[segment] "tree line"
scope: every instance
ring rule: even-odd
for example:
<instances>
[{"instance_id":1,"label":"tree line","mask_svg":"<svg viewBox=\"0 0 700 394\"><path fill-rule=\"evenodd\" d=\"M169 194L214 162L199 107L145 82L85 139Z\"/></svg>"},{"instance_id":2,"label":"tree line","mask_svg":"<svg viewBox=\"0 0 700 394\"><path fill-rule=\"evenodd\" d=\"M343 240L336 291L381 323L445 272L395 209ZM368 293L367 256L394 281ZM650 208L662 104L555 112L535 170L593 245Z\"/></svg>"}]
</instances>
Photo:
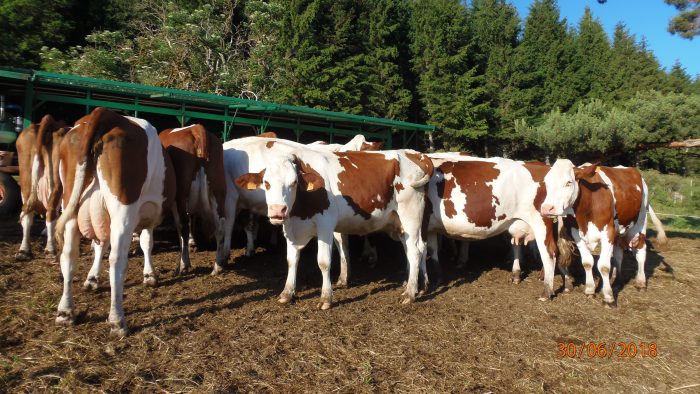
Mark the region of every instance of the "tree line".
<instances>
[{"instance_id":1,"label":"tree line","mask_svg":"<svg viewBox=\"0 0 700 394\"><path fill-rule=\"evenodd\" d=\"M678 62L666 72L641 37L636 37L620 22L611 39L588 8L578 22L561 18L556 0L535 0L524 18L506 0L169 0L59 0L48 2L33 0L5 0L0 7L0 25L10 27L0 31L0 39L11 44L0 48L0 63L87 76L236 96L243 91L252 91L262 100L431 124L439 128L432 138L437 149L468 150L480 155L546 160L558 157L651 167L683 174L700 172L699 160L692 153L662 149L638 151L640 145L697 137L700 133L700 76L691 77Z\"/></svg>"}]
</instances>

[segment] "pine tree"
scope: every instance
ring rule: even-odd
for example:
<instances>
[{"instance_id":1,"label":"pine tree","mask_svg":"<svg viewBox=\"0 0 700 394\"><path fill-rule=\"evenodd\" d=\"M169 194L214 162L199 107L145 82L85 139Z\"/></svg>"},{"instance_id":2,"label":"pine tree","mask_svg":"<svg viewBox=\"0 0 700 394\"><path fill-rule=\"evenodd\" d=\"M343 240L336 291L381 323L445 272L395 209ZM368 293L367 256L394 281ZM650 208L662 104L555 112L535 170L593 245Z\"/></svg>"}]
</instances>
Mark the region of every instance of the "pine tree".
<instances>
[{"instance_id":1,"label":"pine tree","mask_svg":"<svg viewBox=\"0 0 700 394\"><path fill-rule=\"evenodd\" d=\"M667 80L667 87L668 91L676 93L691 93L692 89L692 82L690 77L685 70L681 64L677 59L671 69L668 75Z\"/></svg>"},{"instance_id":2,"label":"pine tree","mask_svg":"<svg viewBox=\"0 0 700 394\"><path fill-rule=\"evenodd\" d=\"M574 39L575 52L570 67L571 77L570 82L575 90L578 99L584 101L595 98L607 101L611 91L609 73L612 55L610 45L602 26L598 20L593 18L590 8L586 7L583 15L579 23L578 31Z\"/></svg>"},{"instance_id":3,"label":"pine tree","mask_svg":"<svg viewBox=\"0 0 700 394\"><path fill-rule=\"evenodd\" d=\"M483 77L478 76L478 68L470 62L469 56L471 48L468 27L468 16L466 7L457 0L413 1L411 25L411 47L413 71L418 77L417 89L422 107L422 115L426 122L439 127L438 139L446 149L459 149L468 146L470 141L484 136L487 131L487 116L488 106L484 101Z\"/></svg>"},{"instance_id":4,"label":"pine tree","mask_svg":"<svg viewBox=\"0 0 700 394\"><path fill-rule=\"evenodd\" d=\"M484 75L486 97L489 107L488 114L489 136L484 142L491 145L501 145L501 153L508 155L512 153L513 133L514 124L510 122L504 122L511 110L508 106L508 99L513 90L511 83L514 64L513 60L520 30L520 22L515 7L503 0L473 0L471 7L471 17L470 22L473 46L473 56L480 74Z\"/></svg>"}]
</instances>

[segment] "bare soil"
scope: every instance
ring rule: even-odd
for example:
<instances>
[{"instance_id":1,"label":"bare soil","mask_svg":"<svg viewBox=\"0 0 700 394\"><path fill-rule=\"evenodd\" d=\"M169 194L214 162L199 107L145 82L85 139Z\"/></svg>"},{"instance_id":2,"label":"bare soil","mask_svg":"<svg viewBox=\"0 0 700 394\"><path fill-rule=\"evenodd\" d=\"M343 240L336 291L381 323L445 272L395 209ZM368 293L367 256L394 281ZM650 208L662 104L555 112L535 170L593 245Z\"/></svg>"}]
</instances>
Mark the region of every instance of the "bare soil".
<instances>
[{"instance_id":1,"label":"bare soil","mask_svg":"<svg viewBox=\"0 0 700 394\"><path fill-rule=\"evenodd\" d=\"M354 259L351 288L335 290L335 306L329 311L316 310L320 289L320 276L311 244L301 259L297 302L280 306L275 299L285 283L286 269L283 252L259 248L256 255L247 259L240 248L234 251L229 269L216 278L209 275L215 255L211 250L192 254L193 272L180 277L172 276L179 257L172 230L156 231L155 263L161 280L157 288L141 285L142 256L131 257L125 291L125 308L132 335L119 339L109 338L106 321L109 305L107 263L97 293L81 290L92 257L88 242L83 244L73 288L79 317L74 327L59 327L53 323L63 286L59 265L39 257L28 263L13 260L20 243L20 228L16 221L0 221L0 391L209 392L544 392L700 392L700 295L698 267L700 240L697 234L673 233L669 250L649 252L647 268L648 290L640 293L631 284L637 265L631 255L625 258L617 309L604 309L599 298L585 298L581 284L570 293L559 293L552 302L537 301L543 286L537 278L538 263L528 263L528 277L518 285L510 283L508 244L500 239L475 244L467 269L454 269L445 250L443 261L445 282L410 306L399 305L404 275L400 246L390 243L382 244L376 269ZM657 357L620 357L618 350L612 357L560 357L561 341L575 345L656 342ZM43 251L40 223L35 224L34 254ZM558 276L554 287L562 286Z\"/></svg>"}]
</instances>

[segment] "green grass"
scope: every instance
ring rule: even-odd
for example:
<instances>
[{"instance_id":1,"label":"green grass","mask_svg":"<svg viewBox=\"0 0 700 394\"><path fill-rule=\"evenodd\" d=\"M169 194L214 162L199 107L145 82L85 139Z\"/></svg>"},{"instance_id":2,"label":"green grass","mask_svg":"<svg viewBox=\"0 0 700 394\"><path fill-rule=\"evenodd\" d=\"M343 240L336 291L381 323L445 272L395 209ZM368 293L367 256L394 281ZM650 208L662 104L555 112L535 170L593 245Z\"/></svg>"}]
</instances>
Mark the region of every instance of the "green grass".
<instances>
[{"instance_id":1,"label":"green grass","mask_svg":"<svg viewBox=\"0 0 700 394\"><path fill-rule=\"evenodd\" d=\"M700 233L700 177L686 177L670 174L662 174L654 170L644 170L642 172L649 189L650 201L652 206L664 225L668 229ZM680 215L682 216L669 216L663 214Z\"/></svg>"}]
</instances>

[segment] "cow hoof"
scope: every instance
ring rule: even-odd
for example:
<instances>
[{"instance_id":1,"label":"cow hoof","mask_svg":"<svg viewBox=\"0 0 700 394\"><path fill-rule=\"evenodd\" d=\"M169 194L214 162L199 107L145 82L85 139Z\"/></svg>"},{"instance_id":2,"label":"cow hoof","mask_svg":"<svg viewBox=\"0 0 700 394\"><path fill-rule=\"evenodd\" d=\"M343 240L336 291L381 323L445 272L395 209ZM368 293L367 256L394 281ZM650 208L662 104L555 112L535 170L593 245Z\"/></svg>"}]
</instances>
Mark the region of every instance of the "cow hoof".
<instances>
[{"instance_id":1,"label":"cow hoof","mask_svg":"<svg viewBox=\"0 0 700 394\"><path fill-rule=\"evenodd\" d=\"M637 282L636 283L635 281L634 286L638 291L646 291L646 284Z\"/></svg>"},{"instance_id":2,"label":"cow hoof","mask_svg":"<svg viewBox=\"0 0 700 394\"><path fill-rule=\"evenodd\" d=\"M176 269L175 273L175 277L176 276L184 275L190 272L191 268L192 267L188 265L186 266L180 266Z\"/></svg>"},{"instance_id":3,"label":"cow hoof","mask_svg":"<svg viewBox=\"0 0 700 394\"><path fill-rule=\"evenodd\" d=\"M348 283L347 281L343 281L339 279L336 283L336 287L339 288L349 288Z\"/></svg>"},{"instance_id":4,"label":"cow hoof","mask_svg":"<svg viewBox=\"0 0 700 394\"><path fill-rule=\"evenodd\" d=\"M603 306L607 309L611 309L616 307L617 306L615 301L614 300L610 301L603 300L602 303Z\"/></svg>"},{"instance_id":5,"label":"cow hoof","mask_svg":"<svg viewBox=\"0 0 700 394\"><path fill-rule=\"evenodd\" d=\"M521 282L521 278L520 273L514 273L512 276L511 281L512 283L517 285L518 284Z\"/></svg>"},{"instance_id":6,"label":"cow hoof","mask_svg":"<svg viewBox=\"0 0 700 394\"><path fill-rule=\"evenodd\" d=\"M155 273L151 273L149 274L145 274L144 277L143 284L147 286L154 287L156 287L158 282Z\"/></svg>"},{"instance_id":7,"label":"cow hoof","mask_svg":"<svg viewBox=\"0 0 700 394\"><path fill-rule=\"evenodd\" d=\"M110 336L114 338L119 338L126 337L129 333L129 331L125 323L110 323Z\"/></svg>"},{"instance_id":8,"label":"cow hoof","mask_svg":"<svg viewBox=\"0 0 700 394\"><path fill-rule=\"evenodd\" d=\"M331 302L326 301L322 301L318 303L317 306L320 310L327 310L331 308Z\"/></svg>"},{"instance_id":9,"label":"cow hoof","mask_svg":"<svg viewBox=\"0 0 700 394\"><path fill-rule=\"evenodd\" d=\"M83 285L83 289L85 290L92 291L96 291L99 286L97 277L91 276L86 279L86 280Z\"/></svg>"},{"instance_id":10,"label":"cow hoof","mask_svg":"<svg viewBox=\"0 0 700 394\"><path fill-rule=\"evenodd\" d=\"M413 303L415 301L414 298L408 296L404 296L401 302L402 305L405 305Z\"/></svg>"},{"instance_id":11,"label":"cow hoof","mask_svg":"<svg viewBox=\"0 0 700 394\"><path fill-rule=\"evenodd\" d=\"M57 256L57 254L55 250L51 250L45 249L44 252L44 256L46 259L50 259L54 260Z\"/></svg>"},{"instance_id":12,"label":"cow hoof","mask_svg":"<svg viewBox=\"0 0 700 394\"><path fill-rule=\"evenodd\" d=\"M29 261L33 259L33 254L29 251L24 251L20 250L15 256L15 260L18 261Z\"/></svg>"},{"instance_id":13,"label":"cow hoof","mask_svg":"<svg viewBox=\"0 0 700 394\"><path fill-rule=\"evenodd\" d=\"M280 295L278 301L281 304L288 304L292 302L294 298L294 296L290 294L286 293L284 293Z\"/></svg>"},{"instance_id":14,"label":"cow hoof","mask_svg":"<svg viewBox=\"0 0 700 394\"><path fill-rule=\"evenodd\" d=\"M251 257L255 254L255 250L252 250L246 249L245 256L247 257Z\"/></svg>"},{"instance_id":15,"label":"cow hoof","mask_svg":"<svg viewBox=\"0 0 700 394\"><path fill-rule=\"evenodd\" d=\"M586 293L585 296L591 299L595 299L596 298L596 294L594 293Z\"/></svg>"},{"instance_id":16,"label":"cow hoof","mask_svg":"<svg viewBox=\"0 0 700 394\"><path fill-rule=\"evenodd\" d=\"M69 326L74 325L75 321L75 317L72 310L70 311L58 311L57 316L55 322L58 325Z\"/></svg>"}]
</instances>

